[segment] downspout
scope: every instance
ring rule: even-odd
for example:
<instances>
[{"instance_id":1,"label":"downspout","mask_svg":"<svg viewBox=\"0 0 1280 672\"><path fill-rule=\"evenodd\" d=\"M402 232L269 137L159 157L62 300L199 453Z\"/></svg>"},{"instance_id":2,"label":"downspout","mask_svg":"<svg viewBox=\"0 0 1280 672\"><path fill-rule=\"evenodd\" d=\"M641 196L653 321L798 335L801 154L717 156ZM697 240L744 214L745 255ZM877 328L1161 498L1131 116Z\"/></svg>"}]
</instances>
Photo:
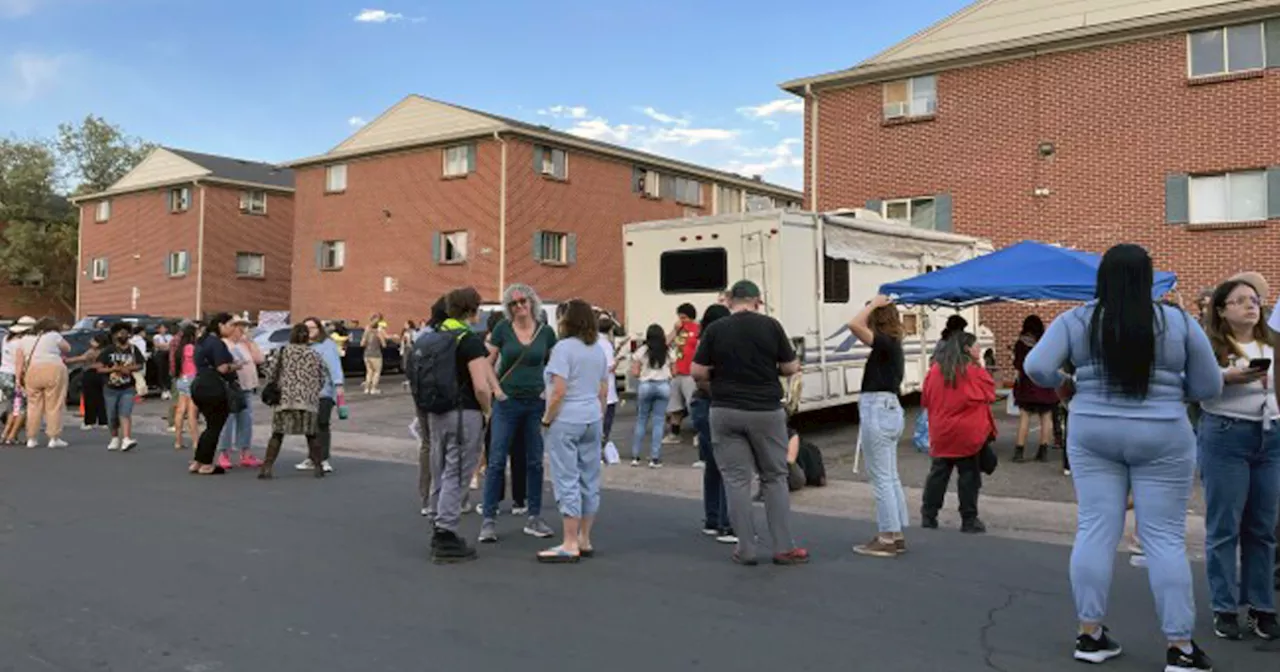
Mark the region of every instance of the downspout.
<instances>
[{"instance_id":1,"label":"downspout","mask_svg":"<svg viewBox=\"0 0 1280 672\"><path fill-rule=\"evenodd\" d=\"M85 274L82 257L83 251L83 231L85 218L84 213L84 204L78 205L79 215L79 219L77 235L77 246L75 294L75 314L74 319L78 321L81 316L82 285Z\"/></svg>"},{"instance_id":2,"label":"downspout","mask_svg":"<svg viewBox=\"0 0 1280 672\"><path fill-rule=\"evenodd\" d=\"M810 178L810 211L819 212L818 203L817 162L818 156L818 123L819 117L818 100L812 89L812 84L808 82L805 86L805 94L811 105L809 125L810 131L809 135L810 143L810 164L809 168Z\"/></svg>"},{"instance_id":3,"label":"downspout","mask_svg":"<svg viewBox=\"0 0 1280 672\"><path fill-rule=\"evenodd\" d=\"M197 181L192 183L199 187L200 201L200 208L198 218L197 263L195 310L194 319L199 320L203 318L202 307L202 301L204 266L203 262L206 202L206 188Z\"/></svg>"},{"instance_id":4,"label":"downspout","mask_svg":"<svg viewBox=\"0 0 1280 672\"><path fill-rule=\"evenodd\" d=\"M502 297L506 284L505 273L506 251L506 215L507 209L506 205L507 193L507 144L500 136L500 132L494 131L494 138L500 145L501 149L500 158L499 227L499 264L497 297Z\"/></svg>"}]
</instances>

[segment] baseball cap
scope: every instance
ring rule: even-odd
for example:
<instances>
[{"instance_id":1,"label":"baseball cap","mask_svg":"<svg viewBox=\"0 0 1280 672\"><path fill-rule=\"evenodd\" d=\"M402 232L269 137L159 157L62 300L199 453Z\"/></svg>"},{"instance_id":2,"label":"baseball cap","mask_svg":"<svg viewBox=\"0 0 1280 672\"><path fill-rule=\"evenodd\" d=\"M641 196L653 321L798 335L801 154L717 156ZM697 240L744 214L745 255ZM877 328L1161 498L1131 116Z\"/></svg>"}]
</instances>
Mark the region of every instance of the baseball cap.
<instances>
[{"instance_id":1,"label":"baseball cap","mask_svg":"<svg viewBox=\"0 0 1280 672\"><path fill-rule=\"evenodd\" d=\"M758 286L753 282L749 280L740 280L733 285L729 291L729 298L734 299L756 299L761 298L761 292Z\"/></svg>"}]
</instances>

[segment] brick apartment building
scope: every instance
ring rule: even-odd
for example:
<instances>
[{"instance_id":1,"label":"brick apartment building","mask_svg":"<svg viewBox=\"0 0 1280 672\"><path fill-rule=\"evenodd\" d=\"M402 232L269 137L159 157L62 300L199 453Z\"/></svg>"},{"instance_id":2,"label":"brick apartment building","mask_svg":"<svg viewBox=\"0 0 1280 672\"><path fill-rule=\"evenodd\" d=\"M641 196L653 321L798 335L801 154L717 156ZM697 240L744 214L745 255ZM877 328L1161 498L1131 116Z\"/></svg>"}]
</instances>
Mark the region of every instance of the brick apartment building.
<instances>
[{"instance_id":1,"label":"brick apartment building","mask_svg":"<svg viewBox=\"0 0 1280 672\"><path fill-rule=\"evenodd\" d=\"M1280 0L1079 0L982 0L851 69L787 82L781 87L806 99L806 202L812 208L868 207L917 226L983 237L1001 246L1029 238L1099 252L1120 241L1146 245L1159 268L1177 272L1184 299L1238 271L1251 268L1280 281ZM1013 341L1027 307L1001 306L983 313L1005 350ZM1046 320L1064 308L1059 305L1037 309Z\"/></svg>"},{"instance_id":2,"label":"brick apartment building","mask_svg":"<svg viewBox=\"0 0 1280 672\"><path fill-rule=\"evenodd\" d=\"M577 296L620 312L623 304L622 225L629 222L740 211L751 208L800 203L801 193L734 174L716 171L416 96L405 98L328 153L290 163L297 177L292 308L295 314L364 322L376 310L396 324L426 316L432 300L452 287L474 285L488 301L499 301L502 286L518 281L530 284L545 298L558 301Z\"/></svg>"},{"instance_id":3,"label":"brick apartment building","mask_svg":"<svg viewBox=\"0 0 1280 672\"><path fill-rule=\"evenodd\" d=\"M292 171L266 164L160 147L108 190L74 199L80 210L80 272L77 299L77 316L125 312L171 317L197 317L218 311L258 313L263 310L287 310L289 306L294 215Z\"/></svg>"}]
</instances>

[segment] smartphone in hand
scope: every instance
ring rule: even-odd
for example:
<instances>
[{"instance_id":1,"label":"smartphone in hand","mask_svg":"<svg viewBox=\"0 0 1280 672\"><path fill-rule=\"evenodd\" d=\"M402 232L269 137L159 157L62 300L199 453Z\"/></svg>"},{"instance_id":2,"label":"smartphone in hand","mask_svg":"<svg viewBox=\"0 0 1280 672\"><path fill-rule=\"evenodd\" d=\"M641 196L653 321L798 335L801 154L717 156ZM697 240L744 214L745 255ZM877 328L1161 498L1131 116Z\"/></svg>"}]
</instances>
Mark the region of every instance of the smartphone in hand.
<instances>
[{"instance_id":1,"label":"smartphone in hand","mask_svg":"<svg viewBox=\"0 0 1280 672\"><path fill-rule=\"evenodd\" d=\"M1272 364L1272 360L1268 358L1256 358L1249 361L1249 369L1255 371L1268 371Z\"/></svg>"}]
</instances>

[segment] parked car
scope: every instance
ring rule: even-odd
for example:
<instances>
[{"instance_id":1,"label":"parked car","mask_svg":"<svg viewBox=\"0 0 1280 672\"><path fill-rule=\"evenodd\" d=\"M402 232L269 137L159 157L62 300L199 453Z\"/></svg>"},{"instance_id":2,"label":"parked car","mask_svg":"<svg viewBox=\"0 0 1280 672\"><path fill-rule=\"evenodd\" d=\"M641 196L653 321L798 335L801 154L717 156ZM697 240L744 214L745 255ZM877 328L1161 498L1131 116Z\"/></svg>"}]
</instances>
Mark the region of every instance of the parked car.
<instances>
[{"instance_id":1,"label":"parked car","mask_svg":"<svg viewBox=\"0 0 1280 672\"><path fill-rule=\"evenodd\" d=\"M366 330L360 326L348 330L349 338L346 349L346 353L342 360L342 365L344 376L353 375L363 375L365 371L364 362L364 354L365 348L360 344ZM383 374L403 372L403 363L398 341L389 338L383 348Z\"/></svg>"}]
</instances>

